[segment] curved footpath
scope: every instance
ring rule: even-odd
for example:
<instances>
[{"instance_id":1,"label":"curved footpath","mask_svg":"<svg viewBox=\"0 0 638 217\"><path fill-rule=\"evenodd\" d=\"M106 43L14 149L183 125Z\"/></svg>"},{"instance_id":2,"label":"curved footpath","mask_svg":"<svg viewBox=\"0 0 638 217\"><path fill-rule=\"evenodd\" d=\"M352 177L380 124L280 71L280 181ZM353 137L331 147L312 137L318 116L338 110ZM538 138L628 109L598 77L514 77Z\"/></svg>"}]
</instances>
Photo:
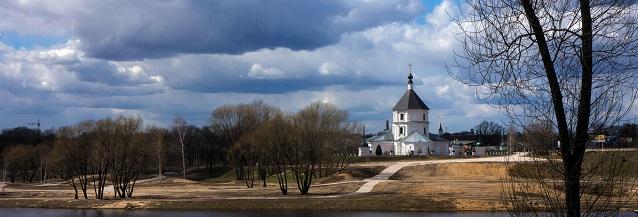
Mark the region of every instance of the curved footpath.
<instances>
[{"instance_id":1,"label":"curved footpath","mask_svg":"<svg viewBox=\"0 0 638 217\"><path fill-rule=\"evenodd\" d=\"M373 177L363 180L341 182L324 184L314 186L330 185L350 183L361 182L366 182L356 191L351 193L334 195L301 196L283 196L261 197L244 196L240 197L230 197L224 199L284 199L307 198L334 198L351 195L367 193L371 192L375 186L379 183L387 181L397 172L406 166L429 165L435 164L456 163L494 162L516 162L531 161L534 159L526 156L528 152L521 152L512 155L491 157L473 158L446 159L438 160L408 161L391 163L390 166L383 170L378 174Z\"/></svg>"}]
</instances>

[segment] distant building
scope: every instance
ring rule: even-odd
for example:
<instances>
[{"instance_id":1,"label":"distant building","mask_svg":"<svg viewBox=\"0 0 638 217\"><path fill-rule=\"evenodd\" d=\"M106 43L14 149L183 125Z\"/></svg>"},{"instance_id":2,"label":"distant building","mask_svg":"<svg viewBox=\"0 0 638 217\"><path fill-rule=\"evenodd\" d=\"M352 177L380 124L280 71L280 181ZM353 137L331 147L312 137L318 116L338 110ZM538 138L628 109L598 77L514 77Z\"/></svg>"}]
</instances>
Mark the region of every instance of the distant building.
<instances>
[{"instance_id":1,"label":"distant building","mask_svg":"<svg viewBox=\"0 0 638 217\"><path fill-rule=\"evenodd\" d=\"M590 148L610 148L633 147L638 147L638 143L636 140L638 133L638 124L624 124L622 125L612 126L605 128L599 130L594 132L589 132L592 136Z\"/></svg>"},{"instance_id":2,"label":"distant building","mask_svg":"<svg viewBox=\"0 0 638 217\"><path fill-rule=\"evenodd\" d=\"M430 110L413 89L412 73L410 72L408 77L407 90L404 94L392 109L392 127L387 121L385 130L377 133L372 137L367 139L365 144L359 147L359 156L378 155L439 155L443 156L448 154L449 141L438 135L429 133L429 120L428 114ZM438 132L442 132L441 125Z\"/></svg>"}]
</instances>

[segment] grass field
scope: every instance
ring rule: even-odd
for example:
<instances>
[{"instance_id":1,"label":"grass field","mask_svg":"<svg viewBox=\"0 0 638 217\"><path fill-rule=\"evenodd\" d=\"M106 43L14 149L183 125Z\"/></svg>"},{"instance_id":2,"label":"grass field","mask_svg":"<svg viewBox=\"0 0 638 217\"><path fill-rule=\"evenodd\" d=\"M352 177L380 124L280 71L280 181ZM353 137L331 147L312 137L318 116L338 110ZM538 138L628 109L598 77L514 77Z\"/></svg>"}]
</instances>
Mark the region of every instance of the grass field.
<instances>
[{"instance_id":1,"label":"grass field","mask_svg":"<svg viewBox=\"0 0 638 217\"><path fill-rule=\"evenodd\" d=\"M300 195L291 174L289 174L289 195L283 196L279 190L275 176L267 177L268 187L261 187L261 183L255 179L255 188L246 188L244 181L235 179L234 169L220 167L210 171L199 169L190 170L187 181L178 176L159 181L137 184L133 199L119 200L110 199L104 200L72 200L73 190L66 185L41 187L31 184L11 184L0 198L0 206L9 207L77 208L124 208L147 209L214 209L225 210L250 209L255 210L266 209L386 211L485 211L505 209L501 196L501 184L512 171L506 163L448 163L405 167L392 176L389 181L377 184L370 193L360 194L351 194L363 184L362 180L373 176L394 162L386 161L368 161L354 164L342 174L337 174L315 180L309 195ZM626 153L626 162L636 165L636 152ZM520 164L512 167L519 170L525 170L528 165ZM588 153L589 157L600 157L602 153ZM113 198L111 193L107 198Z\"/></svg>"}]
</instances>

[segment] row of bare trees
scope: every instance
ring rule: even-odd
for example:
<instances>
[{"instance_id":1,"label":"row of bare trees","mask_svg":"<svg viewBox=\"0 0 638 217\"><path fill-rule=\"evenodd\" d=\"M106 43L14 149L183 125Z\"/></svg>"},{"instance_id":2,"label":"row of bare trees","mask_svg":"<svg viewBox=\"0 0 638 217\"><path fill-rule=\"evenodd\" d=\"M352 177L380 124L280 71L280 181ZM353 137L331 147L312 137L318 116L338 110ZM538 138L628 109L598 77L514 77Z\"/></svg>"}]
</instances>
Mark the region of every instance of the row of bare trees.
<instances>
[{"instance_id":1,"label":"row of bare trees","mask_svg":"<svg viewBox=\"0 0 638 217\"><path fill-rule=\"evenodd\" d=\"M361 142L358 125L348 121L348 113L332 105L323 103L314 103L293 114L287 114L274 107L259 101L248 104L229 105L217 108L211 115L210 122L210 130L221 136L223 143L227 145L229 160L234 165L237 179L244 180L248 189L253 187L257 177L265 187L267 177L275 175L282 194L287 194L289 178L294 179L300 193L307 194L314 178L327 176L342 171L346 168L355 154L357 145Z\"/></svg>"},{"instance_id":2,"label":"row of bare trees","mask_svg":"<svg viewBox=\"0 0 638 217\"><path fill-rule=\"evenodd\" d=\"M3 170L2 181L8 181L15 182L20 180L25 183L31 183L37 180L43 180L42 177L50 176L54 174L47 173L50 160L48 159L54 158L49 151L53 145L54 137L53 131L49 130L42 131L23 127L16 127L18 128L5 129L0 132L0 153L2 153L2 158L0 162Z\"/></svg>"},{"instance_id":3,"label":"row of bare trees","mask_svg":"<svg viewBox=\"0 0 638 217\"><path fill-rule=\"evenodd\" d=\"M189 124L182 118L176 118L169 128L154 126L144 126L141 118L121 116L96 120L90 120L48 131L44 134L33 129L19 128L3 131L0 136L13 143L1 144L3 175L14 181L32 182L37 179L44 182L48 179L63 180L74 188L74 198L88 198L92 195L97 199L104 199L111 188L115 198L131 198L138 178L142 175L156 172L161 178L165 171L179 172L185 180L190 173L201 174L200 167L210 171L232 167L235 171L237 180L243 180L247 187L253 188L257 180L266 187L268 177L277 177L278 184L283 194L287 194L289 181L294 181L300 192L307 194L314 178L327 176L344 170L350 163L362 138L357 124L349 122L347 112L325 103L315 103L296 113L286 113L277 108L258 101L247 104L227 105L216 108L211 115L209 125L200 128Z\"/></svg>"},{"instance_id":4,"label":"row of bare trees","mask_svg":"<svg viewBox=\"0 0 638 217\"><path fill-rule=\"evenodd\" d=\"M78 189L82 192L84 198L88 198L87 192L91 186L96 199L103 199L106 185L110 183L113 189L114 197L119 198L132 197L136 181L140 175L147 171L153 158L152 152L146 151L152 149L151 145L156 143L157 136L153 136L153 130L144 130L141 118L120 116L116 118L107 118L96 121L84 121L75 125L58 128L56 142L53 151L60 156L56 165L61 178L71 185L75 191L75 199L79 197Z\"/></svg>"},{"instance_id":5,"label":"row of bare trees","mask_svg":"<svg viewBox=\"0 0 638 217\"><path fill-rule=\"evenodd\" d=\"M25 183L32 183L36 177L43 170L40 169L42 164L48 157L46 151L45 146L21 145L16 146L11 146L4 151L6 156L3 161L4 168L6 172L3 176L7 176L11 182L15 182L18 177Z\"/></svg>"}]
</instances>

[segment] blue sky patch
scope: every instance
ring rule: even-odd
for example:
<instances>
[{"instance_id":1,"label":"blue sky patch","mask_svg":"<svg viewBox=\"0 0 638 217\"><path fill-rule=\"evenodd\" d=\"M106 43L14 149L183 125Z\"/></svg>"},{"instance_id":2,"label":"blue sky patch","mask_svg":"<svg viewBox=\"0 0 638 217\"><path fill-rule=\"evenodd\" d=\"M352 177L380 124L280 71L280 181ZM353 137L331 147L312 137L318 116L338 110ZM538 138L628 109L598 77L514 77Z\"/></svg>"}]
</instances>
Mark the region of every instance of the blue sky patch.
<instances>
[{"instance_id":1,"label":"blue sky patch","mask_svg":"<svg viewBox=\"0 0 638 217\"><path fill-rule=\"evenodd\" d=\"M15 32L3 32L0 41L4 44L12 47L18 49L23 48L30 49L36 47L46 47L57 44L65 43L68 39L67 37L61 36L42 35L24 34L19 33Z\"/></svg>"}]
</instances>

